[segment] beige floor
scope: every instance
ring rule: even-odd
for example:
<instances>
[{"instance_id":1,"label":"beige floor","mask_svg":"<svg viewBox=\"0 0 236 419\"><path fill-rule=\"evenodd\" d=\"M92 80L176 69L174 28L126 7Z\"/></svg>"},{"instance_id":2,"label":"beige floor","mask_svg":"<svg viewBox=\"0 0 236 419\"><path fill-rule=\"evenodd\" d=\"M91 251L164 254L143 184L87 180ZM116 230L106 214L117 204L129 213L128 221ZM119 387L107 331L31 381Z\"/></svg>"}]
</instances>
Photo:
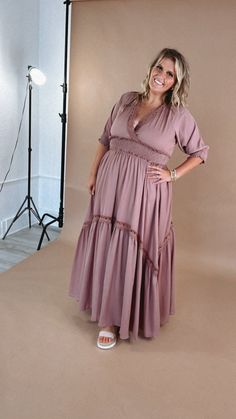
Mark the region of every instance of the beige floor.
<instances>
[{"instance_id":1,"label":"beige floor","mask_svg":"<svg viewBox=\"0 0 236 419\"><path fill-rule=\"evenodd\" d=\"M197 269L193 260L187 265L184 256L177 252L176 271L176 313L162 329L160 336L154 340L139 338L137 342L119 341L116 347L105 352L95 346L98 329L96 323L89 321L89 313L79 313L77 302L67 296L69 277L74 248L61 240L57 240L0 276L0 328L1 372L0 391L1 419L90 419L94 418L161 419L232 419L236 417L236 375L235 296L236 286L233 272L203 264Z\"/></svg>"}]
</instances>

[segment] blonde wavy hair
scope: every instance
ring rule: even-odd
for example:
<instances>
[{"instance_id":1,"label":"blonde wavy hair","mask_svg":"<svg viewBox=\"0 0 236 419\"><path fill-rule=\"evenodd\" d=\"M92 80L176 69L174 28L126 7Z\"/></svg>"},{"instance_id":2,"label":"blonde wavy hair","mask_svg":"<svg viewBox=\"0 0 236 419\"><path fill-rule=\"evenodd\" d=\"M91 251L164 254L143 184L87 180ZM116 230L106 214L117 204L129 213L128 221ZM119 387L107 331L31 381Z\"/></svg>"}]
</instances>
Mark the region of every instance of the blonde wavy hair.
<instances>
[{"instance_id":1,"label":"blonde wavy hair","mask_svg":"<svg viewBox=\"0 0 236 419\"><path fill-rule=\"evenodd\" d=\"M148 98L150 90L149 83L150 75L153 68L160 63L163 58L168 58L172 60L175 65L176 77L177 79L174 85L173 90L168 90L165 95L164 100L165 104L171 104L176 107L179 107L180 105L187 106L187 99L190 86L190 74L189 65L184 56L178 51L176 49L164 48L158 54L149 66L146 76L141 85L142 90L139 94L140 99Z\"/></svg>"}]
</instances>

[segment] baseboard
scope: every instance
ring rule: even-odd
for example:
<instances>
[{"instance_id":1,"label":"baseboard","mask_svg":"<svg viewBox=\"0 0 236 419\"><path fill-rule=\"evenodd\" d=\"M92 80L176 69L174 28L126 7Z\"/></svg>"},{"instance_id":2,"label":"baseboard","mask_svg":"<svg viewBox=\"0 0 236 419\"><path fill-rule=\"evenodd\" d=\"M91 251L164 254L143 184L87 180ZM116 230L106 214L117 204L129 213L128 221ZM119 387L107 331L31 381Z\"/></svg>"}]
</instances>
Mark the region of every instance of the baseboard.
<instances>
[{"instance_id":1,"label":"baseboard","mask_svg":"<svg viewBox=\"0 0 236 419\"><path fill-rule=\"evenodd\" d=\"M7 235L10 235L28 227L29 225L29 220L28 213L26 212L23 214L14 222ZM8 229L12 222L14 218L15 217L11 217L0 221L0 226L1 238L2 238ZM33 214L31 214L31 225L37 224L38 222L36 218L35 218Z\"/></svg>"}]
</instances>

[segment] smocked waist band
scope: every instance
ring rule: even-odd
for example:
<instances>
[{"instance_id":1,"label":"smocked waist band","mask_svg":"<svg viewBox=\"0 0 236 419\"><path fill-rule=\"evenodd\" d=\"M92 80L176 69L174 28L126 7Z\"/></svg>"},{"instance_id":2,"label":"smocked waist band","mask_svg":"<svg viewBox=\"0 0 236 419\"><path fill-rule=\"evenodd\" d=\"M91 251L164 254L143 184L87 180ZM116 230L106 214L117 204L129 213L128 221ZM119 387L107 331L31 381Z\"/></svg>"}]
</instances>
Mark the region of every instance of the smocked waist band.
<instances>
[{"instance_id":1,"label":"smocked waist band","mask_svg":"<svg viewBox=\"0 0 236 419\"><path fill-rule=\"evenodd\" d=\"M110 137L110 149L113 150L121 150L128 153L135 155L146 160L157 164L165 167L169 159L169 156L151 148L151 147L147 146L144 144L130 139L118 137Z\"/></svg>"}]
</instances>

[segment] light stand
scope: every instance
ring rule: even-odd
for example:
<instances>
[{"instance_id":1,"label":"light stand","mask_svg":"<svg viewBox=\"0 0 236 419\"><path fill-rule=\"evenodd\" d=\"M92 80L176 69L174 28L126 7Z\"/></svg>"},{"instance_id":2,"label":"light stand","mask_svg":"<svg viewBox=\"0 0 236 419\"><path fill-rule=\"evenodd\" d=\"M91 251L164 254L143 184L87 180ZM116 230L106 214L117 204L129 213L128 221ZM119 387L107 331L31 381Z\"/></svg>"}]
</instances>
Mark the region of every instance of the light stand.
<instances>
[{"instance_id":1,"label":"light stand","mask_svg":"<svg viewBox=\"0 0 236 419\"><path fill-rule=\"evenodd\" d=\"M28 180L27 178L28 185L27 194L22 204L16 214L7 230L2 239L4 240L12 226L23 214L26 211L28 211L29 227L31 229L31 212L39 222L41 225L41 219L38 211L31 195L31 154L32 150L31 137L31 129L32 99L32 81L31 70L35 70L43 76L41 72L33 67L28 65L28 74L26 77L28 78L29 100L29 123L28 146ZM49 240L48 234L47 236L48 240ZM41 82L37 84L42 84Z\"/></svg>"},{"instance_id":2,"label":"light stand","mask_svg":"<svg viewBox=\"0 0 236 419\"><path fill-rule=\"evenodd\" d=\"M59 213L57 217L54 216L46 212L42 217L41 224L46 216L52 219L52 220L44 225L43 229L37 249L40 250L44 236L47 232L46 231L49 226L58 221L58 225L61 229L63 227L64 211L64 187L65 165L65 158L66 136L66 129L67 117L66 113L67 105L67 71L68 49L68 39L69 17L69 7L71 3L71 0L67 0L62 3L66 5L65 24L65 37L64 60L64 82L61 86L63 90L63 113L59 115L61 119L62 125L62 134L61 157L61 166L60 189L60 200Z\"/></svg>"}]
</instances>

